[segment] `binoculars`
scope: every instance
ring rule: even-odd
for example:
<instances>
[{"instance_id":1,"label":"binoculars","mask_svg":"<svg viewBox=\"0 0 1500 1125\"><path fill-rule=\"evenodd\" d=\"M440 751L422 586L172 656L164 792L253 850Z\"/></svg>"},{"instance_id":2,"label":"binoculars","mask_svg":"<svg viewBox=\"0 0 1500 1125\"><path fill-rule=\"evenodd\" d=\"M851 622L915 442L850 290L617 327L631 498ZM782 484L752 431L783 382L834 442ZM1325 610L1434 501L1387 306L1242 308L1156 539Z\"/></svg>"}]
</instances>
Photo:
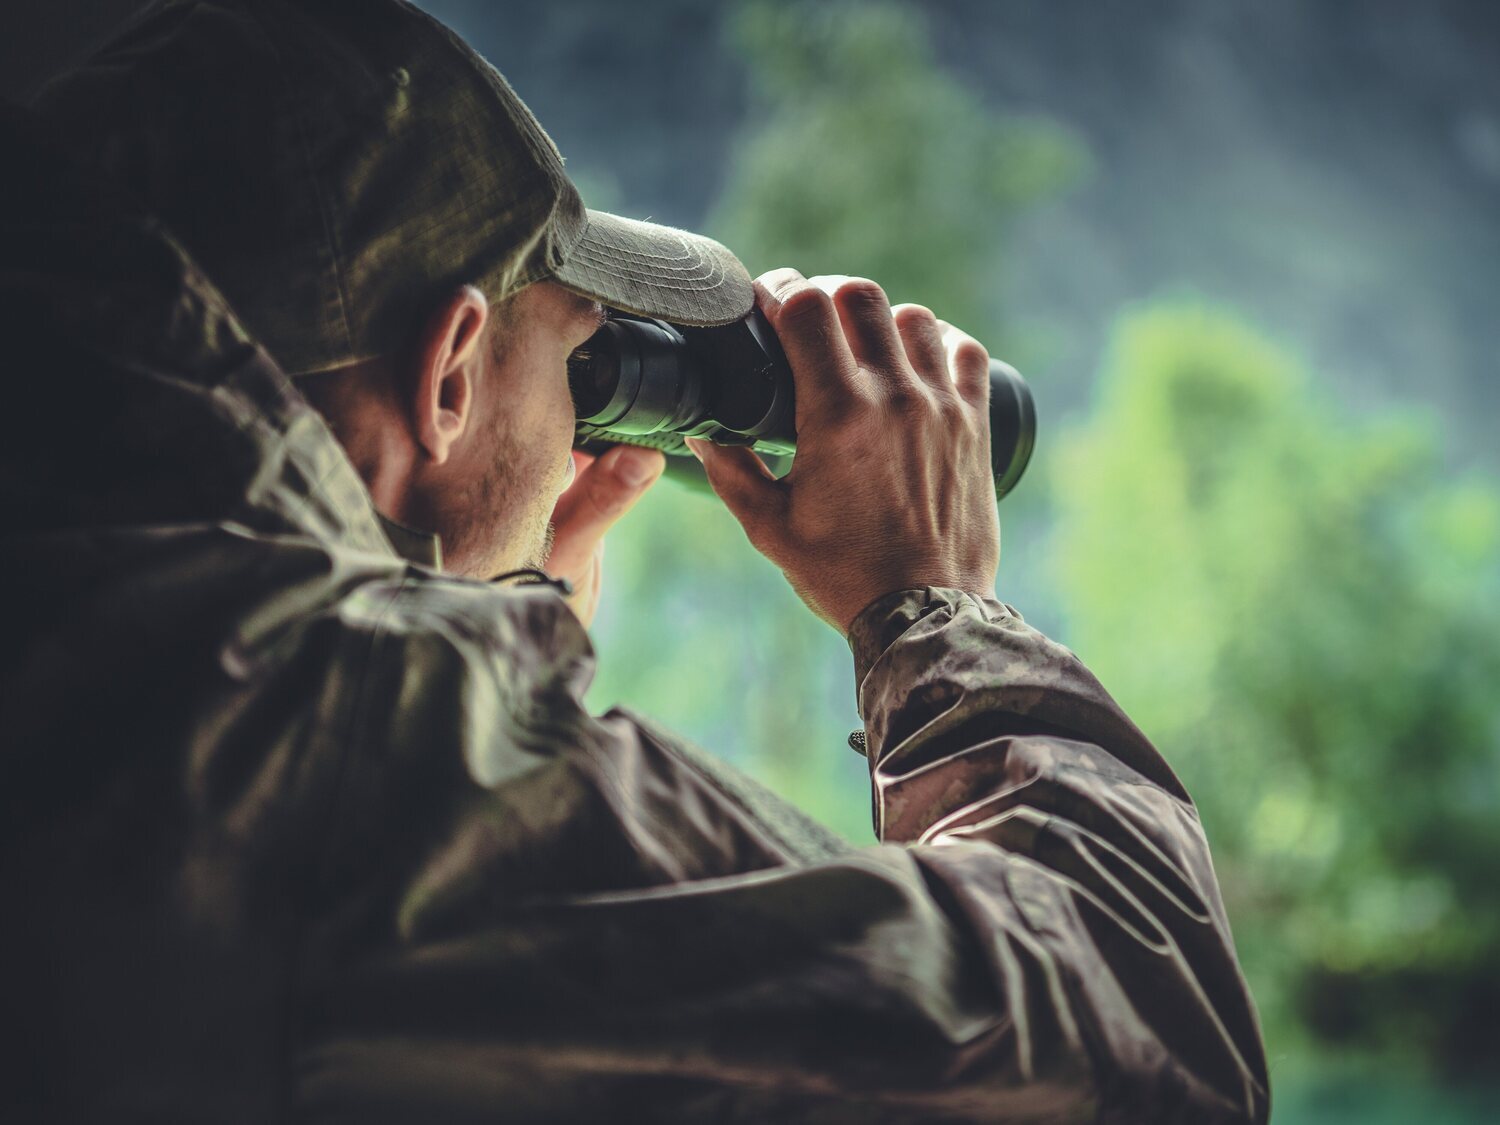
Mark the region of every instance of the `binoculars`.
<instances>
[{"instance_id":1,"label":"binoculars","mask_svg":"<svg viewBox=\"0 0 1500 1125\"><path fill-rule=\"evenodd\" d=\"M575 448L601 454L613 444L634 444L663 450L668 456L666 473L696 488L708 489L706 474L681 439L691 437L754 448L775 476L783 475L796 451L795 398L792 372L774 332L758 308L739 321L714 328L687 327L613 311L610 320L569 358L569 381L576 412ZM1035 406L1027 383L1008 366L990 361L991 464L998 500L1014 488L1029 462L1035 439Z\"/></svg>"}]
</instances>

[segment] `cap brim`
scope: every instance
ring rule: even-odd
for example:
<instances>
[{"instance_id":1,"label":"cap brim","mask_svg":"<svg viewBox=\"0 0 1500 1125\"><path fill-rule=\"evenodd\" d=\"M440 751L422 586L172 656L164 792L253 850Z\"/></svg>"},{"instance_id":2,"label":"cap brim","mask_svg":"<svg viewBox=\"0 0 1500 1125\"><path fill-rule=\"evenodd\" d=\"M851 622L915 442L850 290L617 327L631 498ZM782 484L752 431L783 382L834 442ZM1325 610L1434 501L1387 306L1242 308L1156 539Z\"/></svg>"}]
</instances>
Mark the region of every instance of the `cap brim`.
<instances>
[{"instance_id":1,"label":"cap brim","mask_svg":"<svg viewBox=\"0 0 1500 1125\"><path fill-rule=\"evenodd\" d=\"M552 279L566 287L623 311L689 326L711 326L731 323L746 315L754 305L753 284L746 268L728 249L712 239L676 229L588 209L586 229Z\"/></svg>"}]
</instances>

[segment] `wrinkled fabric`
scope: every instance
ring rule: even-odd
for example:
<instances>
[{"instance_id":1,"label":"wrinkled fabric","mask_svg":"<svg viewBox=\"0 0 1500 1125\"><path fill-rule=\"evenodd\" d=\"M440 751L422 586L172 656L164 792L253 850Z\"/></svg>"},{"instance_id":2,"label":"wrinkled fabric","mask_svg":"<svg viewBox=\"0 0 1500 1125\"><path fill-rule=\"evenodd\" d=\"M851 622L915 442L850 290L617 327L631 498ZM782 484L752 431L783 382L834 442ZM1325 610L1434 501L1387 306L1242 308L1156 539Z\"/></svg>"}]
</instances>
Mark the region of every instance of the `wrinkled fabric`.
<instances>
[{"instance_id":1,"label":"wrinkled fabric","mask_svg":"<svg viewBox=\"0 0 1500 1125\"><path fill-rule=\"evenodd\" d=\"M33 103L59 135L161 217L233 302L237 313L293 376L328 370L407 348L407 310L461 284L474 284L495 305L544 276L610 306L683 325L721 325L740 319L753 306L752 278L732 252L709 238L585 208L552 139L495 68L420 8L400 0L150 0L98 50L48 83Z\"/></svg>"},{"instance_id":2,"label":"wrinkled fabric","mask_svg":"<svg viewBox=\"0 0 1500 1125\"><path fill-rule=\"evenodd\" d=\"M5 1120L257 1122L1263 1122L1268 1114L1265 1058L1196 811L1169 767L1078 660L991 596L937 587L892 592L856 619L849 638L868 751L876 845L855 848L708 753L624 706L594 716L582 702L596 665L588 635L554 589L459 581L399 555L334 438L168 236L149 221L123 221L52 185L58 170L30 151L35 176L0 186L0 311L12 408L0 457L4 573L3 818Z\"/></svg>"}]
</instances>

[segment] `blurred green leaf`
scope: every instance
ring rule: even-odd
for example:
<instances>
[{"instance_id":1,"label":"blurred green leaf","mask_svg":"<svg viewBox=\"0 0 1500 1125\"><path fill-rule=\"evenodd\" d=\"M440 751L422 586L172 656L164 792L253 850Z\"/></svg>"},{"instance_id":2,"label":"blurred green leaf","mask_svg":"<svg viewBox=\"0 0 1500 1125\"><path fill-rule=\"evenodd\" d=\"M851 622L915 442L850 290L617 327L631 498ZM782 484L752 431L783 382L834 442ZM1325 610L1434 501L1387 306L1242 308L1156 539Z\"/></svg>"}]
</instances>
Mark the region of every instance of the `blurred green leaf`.
<instances>
[{"instance_id":1,"label":"blurred green leaf","mask_svg":"<svg viewBox=\"0 0 1500 1125\"><path fill-rule=\"evenodd\" d=\"M1087 164L1084 148L1054 124L1001 117L935 64L926 27L916 9L892 3L758 4L742 6L734 25L736 43L747 56L756 87L751 130L737 150L710 228L751 263L753 272L789 264L806 275L837 273L871 277L884 284L892 301L924 303L995 347L999 345L999 271L1006 228L1019 211L1059 191L1080 176Z\"/></svg>"},{"instance_id":2,"label":"blurred green leaf","mask_svg":"<svg viewBox=\"0 0 1500 1125\"><path fill-rule=\"evenodd\" d=\"M1070 435L1055 462L1055 571L1067 601L1073 645L1178 768L1202 811L1246 965L1274 1033L1290 1035L1299 1026L1327 1039L1383 1047L1402 1044L1456 1068L1472 1067L1500 1044L1493 1020L1476 1039L1473 1024L1500 980L1500 899L1492 873L1500 847L1500 695L1493 688L1500 671L1500 493L1492 480L1448 481L1435 427L1403 417L1354 422L1313 395L1299 363L1229 312L1178 301L1139 308L1122 319L1100 379L1095 417Z\"/></svg>"}]
</instances>

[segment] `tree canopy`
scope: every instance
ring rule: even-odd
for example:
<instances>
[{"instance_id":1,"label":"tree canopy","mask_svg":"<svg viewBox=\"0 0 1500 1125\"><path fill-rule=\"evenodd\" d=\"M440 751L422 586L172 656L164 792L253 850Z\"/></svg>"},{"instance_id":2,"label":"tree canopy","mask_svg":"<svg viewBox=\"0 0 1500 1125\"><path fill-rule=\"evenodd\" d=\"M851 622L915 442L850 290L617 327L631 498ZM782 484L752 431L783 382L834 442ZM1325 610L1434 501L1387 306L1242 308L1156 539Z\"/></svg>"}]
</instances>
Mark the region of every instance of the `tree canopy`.
<instances>
[{"instance_id":1,"label":"tree canopy","mask_svg":"<svg viewBox=\"0 0 1500 1125\"><path fill-rule=\"evenodd\" d=\"M1124 316L1098 383L1098 410L1061 450L1054 477L1056 574L1069 617L1069 641L1184 775L1214 845L1242 952L1271 1025L1375 1045L1416 1044L1452 1067L1493 1058L1496 1033L1473 1037L1500 981L1500 908L1492 872L1500 847L1500 697L1493 689L1500 672L1500 496L1492 481L1448 479L1435 418L1421 414L1354 419L1320 399L1297 361L1228 312L1193 303L1165 301Z\"/></svg>"}]
</instances>

